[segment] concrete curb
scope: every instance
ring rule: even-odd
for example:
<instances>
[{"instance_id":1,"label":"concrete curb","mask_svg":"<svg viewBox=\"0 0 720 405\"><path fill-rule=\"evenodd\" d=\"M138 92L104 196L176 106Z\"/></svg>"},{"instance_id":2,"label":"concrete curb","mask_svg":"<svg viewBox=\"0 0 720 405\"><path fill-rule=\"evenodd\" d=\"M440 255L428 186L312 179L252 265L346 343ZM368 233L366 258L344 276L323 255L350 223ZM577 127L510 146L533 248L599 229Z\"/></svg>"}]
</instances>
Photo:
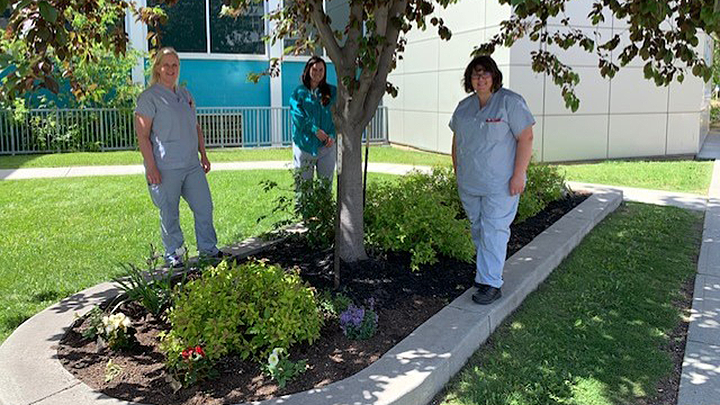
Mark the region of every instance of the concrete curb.
<instances>
[{"instance_id":1,"label":"concrete curb","mask_svg":"<svg viewBox=\"0 0 720 405\"><path fill-rule=\"evenodd\" d=\"M423 324L369 367L346 379L324 387L261 402L262 405L318 405L361 404L414 405L427 403L463 365L499 324L522 303L525 297L541 283L593 227L618 207L622 200L622 191L596 189L595 194L565 216L506 261L503 298L488 306L477 306L470 301L471 288ZM39 313L21 325L0 347L0 405L89 405L93 404L132 405L132 403L111 398L92 389L76 379L62 366L57 357L56 345L76 316L85 314L93 307L117 294L118 290L111 283L104 283L78 293Z\"/></svg>"}]
</instances>

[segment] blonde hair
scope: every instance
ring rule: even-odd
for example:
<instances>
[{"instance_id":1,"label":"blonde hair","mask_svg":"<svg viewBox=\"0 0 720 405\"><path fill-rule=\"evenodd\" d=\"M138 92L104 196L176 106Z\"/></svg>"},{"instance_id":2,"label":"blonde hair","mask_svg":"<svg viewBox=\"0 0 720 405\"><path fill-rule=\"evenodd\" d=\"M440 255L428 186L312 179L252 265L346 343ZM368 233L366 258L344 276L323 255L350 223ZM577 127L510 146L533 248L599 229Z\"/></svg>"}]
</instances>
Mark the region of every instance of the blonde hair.
<instances>
[{"instance_id":1,"label":"blonde hair","mask_svg":"<svg viewBox=\"0 0 720 405\"><path fill-rule=\"evenodd\" d=\"M159 71L163 58L168 55L174 55L179 61L179 57L177 53L174 48L170 47L163 47L156 52L153 59L152 68L152 72L150 80L150 85L153 85L159 81L160 73ZM178 69L178 75L176 76L174 85L177 86L178 85L179 71Z\"/></svg>"}]
</instances>

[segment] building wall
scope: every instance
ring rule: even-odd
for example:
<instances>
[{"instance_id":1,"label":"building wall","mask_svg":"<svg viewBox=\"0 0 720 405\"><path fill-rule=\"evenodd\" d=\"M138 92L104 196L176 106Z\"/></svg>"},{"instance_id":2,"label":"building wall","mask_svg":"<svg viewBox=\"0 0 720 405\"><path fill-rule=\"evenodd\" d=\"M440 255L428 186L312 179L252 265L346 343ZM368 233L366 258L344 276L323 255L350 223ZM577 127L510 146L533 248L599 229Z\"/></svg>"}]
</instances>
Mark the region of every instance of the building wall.
<instances>
[{"instance_id":1,"label":"building wall","mask_svg":"<svg viewBox=\"0 0 720 405\"><path fill-rule=\"evenodd\" d=\"M576 47L566 51L559 48L550 49L580 74L581 80L576 92L581 101L579 110L573 113L565 107L559 88L546 75L534 73L530 66L530 52L540 46L525 39L515 43L511 49L499 48L493 56L504 76L504 86L523 95L536 119L534 149L535 159L543 161L563 161L664 155L693 154L697 152L707 131L709 108L709 87L689 73L682 84L675 82L667 87L656 87L653 82L644 80L641 61L635 61L621 69L614 79L604 79L599 75L596 56ZM464 0L436 12L454 32L451 41L441 41L433 30L410 32L404 57L389 79L401 90L397 98L385 97L385 103L389 108L390 141L427 150L450 153L452 134L447 125L457 103L467 96L461 86L462 75L472 49L499 31L499 22L511 16L510 6L502 6L491 0ZM626 34L626 25L609 17L596 31L601 38L610 38L614 33ZM567 12L578 24L590 10L591 2L568 2ZM708 41L703 38L699 48L707 55L711 54ZM574 26L591 32L595 29L588 24Z\"/></svg>"}]
</instances>

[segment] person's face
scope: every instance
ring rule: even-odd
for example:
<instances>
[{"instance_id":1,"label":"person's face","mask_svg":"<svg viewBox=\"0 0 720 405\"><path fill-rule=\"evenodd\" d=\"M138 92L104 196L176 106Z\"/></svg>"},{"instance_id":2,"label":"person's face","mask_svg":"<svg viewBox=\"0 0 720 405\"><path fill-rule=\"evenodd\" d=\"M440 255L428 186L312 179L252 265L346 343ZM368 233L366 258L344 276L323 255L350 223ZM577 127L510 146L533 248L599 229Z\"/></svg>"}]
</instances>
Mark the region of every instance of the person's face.
<instances>
[{"instance_id":1,"label":"person's face","mask_svg":"<svg viewBox=\"0 0 720 405\"><path fill-rule=\"evenodd\" d=\"M161 83L167 86L171 87L175 85L179 71L179 59L173 54L168 54L163 56L161 62L159 66L160 79Z\"/></svg>"},{"instance_id":2,"label":"person's face","mask_svg":"<svg viewBox=\"0 0 720 405\"><path fill-rule=\"evenodd\" d=\"M321 62L317 62L311 66L309 73L311 81L314 86L317 86L321 81L325 75L325 65Z\"/></svg>"},{"instance_id":3,"label":"person's face","mask_svg":"<svg viewBox=\"0 0 720 405\"><path fill-rule=\"evenodd\" d=\"M478 93L491 93L493 85L493 78L491 72L487 71L481 66L476 66L473 71L471 75L472 86L474 90Z\"/></svg>"}]
</instances>

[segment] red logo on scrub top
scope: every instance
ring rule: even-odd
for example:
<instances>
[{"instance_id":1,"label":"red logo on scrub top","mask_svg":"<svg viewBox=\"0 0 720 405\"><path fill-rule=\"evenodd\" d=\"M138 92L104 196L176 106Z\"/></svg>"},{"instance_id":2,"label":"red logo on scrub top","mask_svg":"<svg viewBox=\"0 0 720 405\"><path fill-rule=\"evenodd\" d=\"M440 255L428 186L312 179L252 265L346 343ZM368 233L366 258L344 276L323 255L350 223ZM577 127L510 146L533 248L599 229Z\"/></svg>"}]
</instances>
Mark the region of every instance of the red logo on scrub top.
<instances>
[{"instance_id":1,"label":"red logo on scrub top","mask_svg":"<svg viewBox=\"0 0 720 405\"><path fill-rule=\"evenodd\" d=\"M502 121L501 118L489 118L484 122L491 123L498 123Z\"/></svg>"}]
</instances>

